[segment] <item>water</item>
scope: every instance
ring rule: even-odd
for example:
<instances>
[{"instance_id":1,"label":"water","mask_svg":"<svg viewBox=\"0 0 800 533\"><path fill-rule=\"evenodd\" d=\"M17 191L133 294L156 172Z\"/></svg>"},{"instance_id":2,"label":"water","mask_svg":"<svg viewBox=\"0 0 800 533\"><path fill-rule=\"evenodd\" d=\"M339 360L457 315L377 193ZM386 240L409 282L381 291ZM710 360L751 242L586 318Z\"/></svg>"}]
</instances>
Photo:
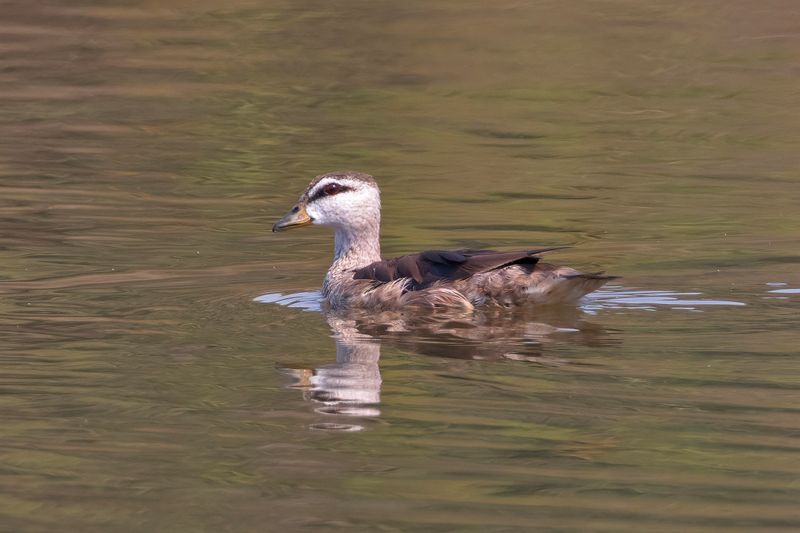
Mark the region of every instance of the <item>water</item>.
<instances>
[{"instance_id":1,"label":"water","mask_svg":"<svg viewBox=\"0 0 800 533\"><path fill-rule=\"evenodd\" d=\"M4 531L229 531L317 529L427 531L772 531L800 529L798 305L800 206L799 12L793 2L475 2L333 3L260 1L151 3L6 1L0 29L0 215L0 529ZM576 308L438 320L417 316L391 322L322 315L316 293L331 256L331 236L318 228L273 235L268 230L316 173L349 168L374 173L384 193L384 254L395 255L430 247L517 247L574 245L550 256L556 262L620 275L624 278Z\"/></svg>"}]
</instances>

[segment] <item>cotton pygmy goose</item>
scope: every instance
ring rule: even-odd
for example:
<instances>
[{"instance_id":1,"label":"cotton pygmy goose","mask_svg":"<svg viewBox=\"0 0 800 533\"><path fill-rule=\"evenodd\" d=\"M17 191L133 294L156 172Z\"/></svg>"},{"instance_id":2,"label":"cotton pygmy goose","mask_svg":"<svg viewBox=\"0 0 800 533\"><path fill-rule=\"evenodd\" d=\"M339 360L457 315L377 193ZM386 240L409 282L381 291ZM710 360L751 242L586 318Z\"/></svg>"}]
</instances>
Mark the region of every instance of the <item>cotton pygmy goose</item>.
<instances>
[{"instance_id":1,"label":"cotton pygmy goose","mask_svg":"<svg viewBox=\"0 0 800 533\"><path fill-rule=\"evenodd\" d=\"M465 249L452 251L432 250L384 260L380 255L380 191L374 178L368 174L347 171L324 174L313 179L294 207L272 227L274 232L312 224L333 227L335 241L333 262L324 279L322 295L333 309L360 308L383 310L414 308L452 308L469 309L483 305L515 306L529 304L573 303L588 293L597 289L614 277L601 273L582 273L572 268L542 263L537 255L556 248L549 248L510 252Z\"/></svg>"}]
</instances>

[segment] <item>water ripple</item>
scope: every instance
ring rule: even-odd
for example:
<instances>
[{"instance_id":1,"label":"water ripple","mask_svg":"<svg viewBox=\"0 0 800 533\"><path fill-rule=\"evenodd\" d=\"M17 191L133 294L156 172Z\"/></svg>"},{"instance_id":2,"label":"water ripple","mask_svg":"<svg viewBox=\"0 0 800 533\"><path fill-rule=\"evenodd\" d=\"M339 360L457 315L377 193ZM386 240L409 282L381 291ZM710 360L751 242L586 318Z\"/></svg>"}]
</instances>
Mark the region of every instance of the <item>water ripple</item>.
<instances>
[{"instance_id":1,"label":"water ripple","mask_svg":"<svg viewBox=\"0 0 800 533\"><path fill-rule=\"evenodd\" d=\"M674 310L682 310L696 312L702 312L702 307L713 306L746 306L744 302L729 300L721 300L709 298L696 298L704 293L700 292L677 292L666 290L640 290L611 286L584 297L581 307L584 311L590 314L596 314L599 310L608 309L635 309L647 311L653 311L661 307L668 307Z\"/></svg>"},{"instance_id":2,"label":"water ripple","mask_svg":"<svg viewBox=\"0 0 800 533\"><path fill-rule=\"evenodd\" d=\"M284 294L280 293L269 293L256 297L253 301L260 303L272 303L292 308L297 308L311 312L318 312L322 311L321 304L322 297L320 291L300 291L302 292Z\"/></svg>"}]
</instances>

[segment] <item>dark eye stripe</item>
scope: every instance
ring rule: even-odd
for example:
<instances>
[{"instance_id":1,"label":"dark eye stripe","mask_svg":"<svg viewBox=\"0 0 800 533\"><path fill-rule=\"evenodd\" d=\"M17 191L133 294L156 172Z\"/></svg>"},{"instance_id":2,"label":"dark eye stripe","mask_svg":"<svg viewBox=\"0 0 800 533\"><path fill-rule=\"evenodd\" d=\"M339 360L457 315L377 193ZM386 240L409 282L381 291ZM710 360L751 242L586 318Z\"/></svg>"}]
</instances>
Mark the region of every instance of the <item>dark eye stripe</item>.
<instances>
[{"instance_id":1,"label":"dark eye stripe","mask_svg":"<svg viewBox=\"0 0 800 533\"><path fill-rule=\"evenodd\" d=\"M344 192L353 190L351 188L334 182L326 185L320 189L316 191L309 201L312 202L323 197L328 196L332 196Z\"/></svg>"}]
</instances>

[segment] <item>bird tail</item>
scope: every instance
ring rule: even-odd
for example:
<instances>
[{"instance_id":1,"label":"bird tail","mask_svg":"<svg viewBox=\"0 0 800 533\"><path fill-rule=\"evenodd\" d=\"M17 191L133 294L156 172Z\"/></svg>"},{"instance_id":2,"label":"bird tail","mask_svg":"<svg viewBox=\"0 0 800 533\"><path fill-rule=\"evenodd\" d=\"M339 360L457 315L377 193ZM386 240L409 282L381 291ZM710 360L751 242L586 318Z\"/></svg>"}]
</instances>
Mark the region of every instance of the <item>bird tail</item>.
<instances>
[{"instance_id":1,"label":"bird tail","mask_svg":"<svg viewBox=\"0 0 800 533\"><path fill-rule=\"evenodd\" d=\"M598 289L611 280L620 278L617 276L604 275L604 272L582 273L573 271L568 273L559 273L557 268L552 273L530 287L529 296L531 301L538 304L551 304L574 303L587 294Z\"/></svg>"}]
</instances>

